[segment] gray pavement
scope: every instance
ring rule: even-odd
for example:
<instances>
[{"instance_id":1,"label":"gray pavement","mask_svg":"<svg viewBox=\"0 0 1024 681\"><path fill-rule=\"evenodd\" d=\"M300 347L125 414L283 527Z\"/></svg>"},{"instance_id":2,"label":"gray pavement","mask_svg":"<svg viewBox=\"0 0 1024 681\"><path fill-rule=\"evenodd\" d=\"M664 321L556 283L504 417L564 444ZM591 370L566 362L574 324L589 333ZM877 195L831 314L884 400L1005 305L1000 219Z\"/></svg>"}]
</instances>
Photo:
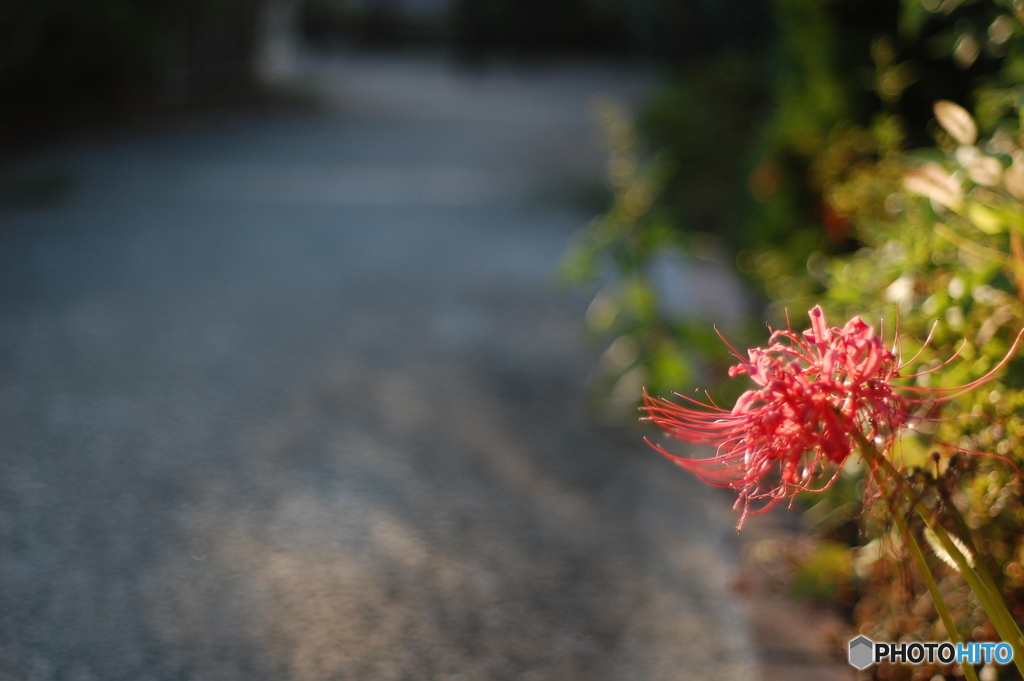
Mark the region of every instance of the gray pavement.
<instances>
[{"instance_id":1,"label":"gray pavement","mask_svg":"<svg viewBox=\"0 0 1024 681\"><path fill-rule=\"evenodd\" d=\"M203 680L747 679L756 675L756 655L730 586L736 551L730 500L704 488L645 448L637 433L595 429L581 411L584 383L595 354L580 337L586 297L557 291L549 277L572 232L590 216L571 200L602 178L602 161L583 107L597 91L633 101L650 87L650 77L635 70L590 63L460 74L441 62L374 56L314 63L308 75L326 98L317 111L233 113L69 143L16 160L14 173L70 172L76 189L57 204L0 210L0 680Z\"/></svg>"}]
</instances>

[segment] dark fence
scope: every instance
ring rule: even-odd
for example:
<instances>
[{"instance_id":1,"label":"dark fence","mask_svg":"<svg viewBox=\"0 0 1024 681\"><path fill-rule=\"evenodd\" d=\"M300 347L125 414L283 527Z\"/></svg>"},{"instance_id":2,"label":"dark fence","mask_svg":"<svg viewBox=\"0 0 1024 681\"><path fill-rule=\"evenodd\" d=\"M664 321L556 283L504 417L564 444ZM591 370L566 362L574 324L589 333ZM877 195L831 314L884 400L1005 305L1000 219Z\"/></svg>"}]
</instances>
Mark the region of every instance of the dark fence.
<instances>
[{"instance_id":1,"label":"dark fence","mask_svg":"<svg viewBox=\"0 0 1024 681\"><path fill-rule=\"evenodd\" d=\"M250 90L254 83L254 72L258 7L255 1L229 3L217 7L180 13L161 28L158 41L159 55L155 68L155 94L161 102L184 103L231 98Z\"/></svg>"},{"instance_id":2,"label":"dark fence","mask_svg":"<svg viewBox=\"0 0 1024 681\"><path fill-rule=\"evenodd\" d=\"M771 17L766 0L528 0L304 0L304 33L309 42L329 44L339 39L361 44L378 44L432 41L443 41L468 58L495 51L520 54L573 51L647 55L655 58L673 60L697 57L724 49L741 52L765 41L770 34Z\"/></svg>"},{"instance_id":3,"label":"dark fence","mask_svg":"<svg viewBox=\"0 0 1024 681\"><path fill-rule=\"evenodd\" d=\"M10 0L0 3L0 145L7 146L62 127L72 127L84 121L109 120L121 113L159 105L184 104L238 97L254 87L258 24L263 0L48 0Z\"/></svg>"}]
</instances>

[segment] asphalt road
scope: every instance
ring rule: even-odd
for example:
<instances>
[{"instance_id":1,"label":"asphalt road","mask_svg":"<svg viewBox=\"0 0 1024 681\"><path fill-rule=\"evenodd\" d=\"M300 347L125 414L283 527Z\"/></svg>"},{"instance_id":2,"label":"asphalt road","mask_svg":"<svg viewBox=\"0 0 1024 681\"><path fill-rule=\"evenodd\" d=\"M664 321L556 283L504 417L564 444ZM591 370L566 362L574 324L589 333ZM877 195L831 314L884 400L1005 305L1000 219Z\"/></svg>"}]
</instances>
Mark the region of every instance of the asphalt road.
<instances>
[{"instance_id":1,"label":"asphalt road","mask_svg":"<svg viewBox=\"0 0 1024 681\"><path fill-rule=\"evenodd\" d=\"M634 102L651 84L638 70L589 63L457 73L439 61L367 57L319 63L312 76L324 99L317 110L233 112L98 136L32 153L9 166L14 174L65 173L75 181L69 195L44 205L8 205L0 211L0 679L205 680L747 679L756 675L756 656L730 586L736 550L731 505L646 449L638 434L589 426L580 403L595 350L580 338L586 296L558 291L549 276L573 231L590 216L574 199L602 179L602 159L583 109L589 97L603 91Z\"/></svg>"}]
</instances>

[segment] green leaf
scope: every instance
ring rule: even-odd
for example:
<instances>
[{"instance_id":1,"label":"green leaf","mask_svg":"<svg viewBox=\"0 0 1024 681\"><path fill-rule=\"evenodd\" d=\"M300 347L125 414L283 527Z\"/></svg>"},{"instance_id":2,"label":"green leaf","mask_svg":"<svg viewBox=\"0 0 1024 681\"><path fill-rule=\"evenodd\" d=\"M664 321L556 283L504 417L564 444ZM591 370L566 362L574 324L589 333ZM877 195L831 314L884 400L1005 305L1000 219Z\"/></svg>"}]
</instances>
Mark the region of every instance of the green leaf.
<instances>
[{"instance_id":1,"label":"green leaf","mask_svg":"<svg viewBox=\"0 0 1024 681\"><path fill-rule=\"evenodd\" d=\"M994 235L1005 231L1006 225L1000 214L984 205L979 203L972 202L968 205L966 210L967 216L978 229L988 235Z\"/></svg>"}]
</instances>

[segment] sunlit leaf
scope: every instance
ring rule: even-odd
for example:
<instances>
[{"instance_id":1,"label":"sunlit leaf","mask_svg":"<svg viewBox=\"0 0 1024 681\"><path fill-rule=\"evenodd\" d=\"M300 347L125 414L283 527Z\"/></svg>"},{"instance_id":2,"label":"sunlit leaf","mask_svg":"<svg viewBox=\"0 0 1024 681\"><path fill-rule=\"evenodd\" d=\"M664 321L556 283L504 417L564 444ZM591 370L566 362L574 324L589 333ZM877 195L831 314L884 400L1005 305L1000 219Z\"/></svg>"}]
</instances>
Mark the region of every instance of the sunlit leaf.
<instances>
[{"instance_id":1,"label":"sunlit leaf","mask_svg":"<svg viewBox=\"0 0 1024 681\"><path fill-rule=\"evenodd\" d=\"M934 103L933 110L939 123L950 135L960 143L966 145L973 145L977 138L977 126L971 114L961 106L951 101L943 100Z\"/></svg>"}]
</instances>

